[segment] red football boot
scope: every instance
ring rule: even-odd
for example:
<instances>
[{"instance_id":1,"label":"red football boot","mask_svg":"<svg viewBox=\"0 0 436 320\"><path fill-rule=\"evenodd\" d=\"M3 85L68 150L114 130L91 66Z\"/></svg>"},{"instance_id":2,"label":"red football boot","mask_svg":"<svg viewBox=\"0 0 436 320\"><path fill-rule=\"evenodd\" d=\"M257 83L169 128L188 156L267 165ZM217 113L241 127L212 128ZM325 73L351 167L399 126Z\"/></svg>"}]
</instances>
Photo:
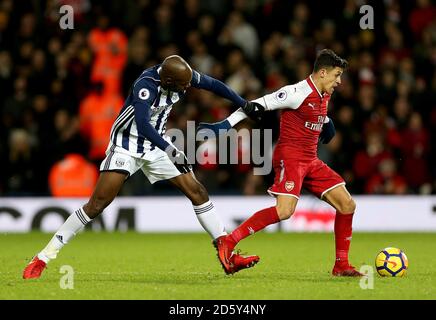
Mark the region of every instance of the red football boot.
<instances>
[{"instance_id":1,"label":"red football boot","mask_svg":"<svg viewBox=\"0 0 436 320\"><path fill-rule=\"evenodd\" d=\"M230 269L228 274L232 274L237 272L243 269L250 268L257 264L259 262L260 258L259 256L255 255L249 256L245 256L241 255L238 253L232 253L231 257L230 258Z\"/></svg>"},{"instance_id":2,"label":"red football boot","mask_svg":"<svg viewBox=\"0 0 436 320\"><path fill-rule=\"evenodd\" d=\"M23 279L26 279L39 278L46 267L46 263L38 258L36 255L32 260L26 267L23 272Z\"/></svg>"},{"instance_id":3,"label":"red football boot","mask_svg":"<svg viewBox=\"0 0 436 320\"><path fill-rule=\"evenodd\" d=\"M235 244L227 239L227 235L223 235L214 240L213 243L218 252L217 251L218 258L221 263L224 270L226 274L232 274L231 270L230 259L233 250L235 246Z\"/></svg>"},{"instance_id":4,"label":"red football boot","mask_svg":"<svg viewBox=\"0 0 436 320\"><path fill-rule=\"evenodd\" d=\"M361 277L365 275L363 274L358 271L351 265L347 262L347 263L340 262L342 263L336 263L332 271L332 275L334 276L351 277Z\"/></svg>"},{"instance_id":5,"label":"red football boot","mask_svg":"<svg viewBox=\"0 0 436 320\"><path fill-rule=\"evenodd\" d=\"M259 256L243 256L238 253L232 253L235 246L234 242L229 240L227 235L223 235L212 242L214 245L218 252L217 251L218 258L226 274L232 274L246 268L249 268L255 265L259 260Z\"/></svg>"}]
</instances>

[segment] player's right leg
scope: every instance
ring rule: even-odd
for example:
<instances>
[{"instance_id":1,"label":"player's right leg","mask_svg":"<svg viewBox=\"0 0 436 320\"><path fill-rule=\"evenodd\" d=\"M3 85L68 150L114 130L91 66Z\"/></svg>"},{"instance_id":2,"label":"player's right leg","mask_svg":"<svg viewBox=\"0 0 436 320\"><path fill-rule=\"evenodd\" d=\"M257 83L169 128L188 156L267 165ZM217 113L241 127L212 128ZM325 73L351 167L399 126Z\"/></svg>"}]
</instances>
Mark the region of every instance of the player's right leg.
<instances>
[{"instance_id":1,"label":"player's right leg","mask_svg":"<svg viewBox=\"0 0 436 320\"><path fill-rule=\"evenodd\" d=\"M245 256L232 252L233 250L228 251L223 240L227 234L225 230L224 225L218 215L212 202L210 201L208 193L205 187L197 180L192 172L188 172L169 179L170 182L186 195L186 196L192 203L194 211L198 220L202 226L209 234L213 240L213 244L217 250L220 262L226 274L232 274L241 270L252 267L259 261L259 257L255 255Z\"/></svg>"},{"instance_id":2,"label":"player's right leg","mask_svg":"<svg viewBox=\"0 0 436 320\"><path fill-rule=\"evenodd\" d=\"M284 159L276 156L273 160L273 165L275 173L275 179L272 187L268 191L271 195L276 197L276 207L266 208L255 213L238 227L224 239L229 250L233 250L237 243L243 239L263 229L269 225L274 224L280 221L290 218L294 212L298 201L301 189L305 167L304 163L300 163L297 161ZM276 152L274 154L280 154Z\"/></svg>"},{"instance_id":3,"label":"player's right leg","mask_svg":"<svg viewBox=\"0 0 436 320\"><path fill-rule=\"evenodd\" d=\"M263 229L269 225L274 224L282 220L289 219L295 211L298 200L296 197L288 195L277 195L277 199L276 206L263 209L257 212L245 221L224 239L225 240L230 251L243 239Z\"/></svg>"},{"instance_id":4,"label":"player's right leg","mask_svg":"<svg viewBox=\"0 0 436 320\"><path fill-rule=\"evenodd\" d=\"M44 249L38 253L26 267L23 272L23 279L39 278L49 261L56 258L60 250L79 232L94 218L98 216L113 200L120 190L128 174L127 172L106 171L101 173L93 193L89 200L84 206L73 213L56 232Z\"/></svg>"}]
</instances>

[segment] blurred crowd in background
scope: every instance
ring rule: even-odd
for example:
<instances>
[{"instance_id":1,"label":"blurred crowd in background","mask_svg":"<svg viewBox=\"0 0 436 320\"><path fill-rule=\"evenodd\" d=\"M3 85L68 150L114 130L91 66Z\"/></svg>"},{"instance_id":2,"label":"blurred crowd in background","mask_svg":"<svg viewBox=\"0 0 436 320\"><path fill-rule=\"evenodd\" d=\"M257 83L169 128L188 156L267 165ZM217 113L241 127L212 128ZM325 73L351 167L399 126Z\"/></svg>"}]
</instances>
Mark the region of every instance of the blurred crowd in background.
<instances>
[{"instance_id":1,"label":"blurred crowd in background","mask_svg":"<svg viewBox=\"0 0 436 320\"><path fill-rule=\"evenodd\" d=\"M249 0L128 0L95 1L87 0L0 0L0 196L90 195L108 142L108 133L133 82L145 68L160 63L167 55L180 54L197 70L225 82L246 99L253 99L304 79L311 73L314 60L319 49L330 48L349 61L349 68L342 77L342 84L335 92L329 105L329 115L334 121L337 131L335 138L327 145L320 145L319 156L345 178L349 190L356 194L436 194L436 72L436 9L430 0L405 1L393 0L374 1L374 30L362 30L358 24L362 16L358 9L367 2L358 0L325 1ZM254 176L251 165L221 165L208 164L194 166L196 175L212 194L264 194L274 176ZM229 102L203 90L190 89L188 96L174 107L167 127L186 129L186 120L214 122L221 120L236 109ZM122 191L122 195L170 194L175 190L164 182L151 186L140 173L129 179ZM70 4L74 9L74 29L61 30L59 7ZM279 112L271 112L261 126L272 129L275 142L278 136ZM257 125L247 119L239 127L252 128ZM242 154L246 146L241 142L238 152Z\"/></svg>"}]
</instances>

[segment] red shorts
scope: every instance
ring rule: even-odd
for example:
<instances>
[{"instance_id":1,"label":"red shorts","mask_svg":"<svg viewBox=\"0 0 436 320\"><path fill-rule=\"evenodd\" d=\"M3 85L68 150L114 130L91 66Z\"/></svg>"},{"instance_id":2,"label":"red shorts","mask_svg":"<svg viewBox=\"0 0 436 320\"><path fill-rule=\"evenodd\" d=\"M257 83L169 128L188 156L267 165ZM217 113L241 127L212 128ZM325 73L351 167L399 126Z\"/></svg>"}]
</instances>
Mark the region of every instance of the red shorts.
<instances>
[{"instance_id":1,"label":"red shorts","mask_svg":"<svg viewBox=\"0 0 436 320\"><path fill-rule=\"evenodd\" d=\"M274 196L279 195L288 195L296 197L298 199L300 195L302 186L320 199L324 194L324 193L340 185L344 185L345 183L341 176L329 167L322 161L319 158L312 161L300 161L293 159L273 159L273 164L275 175L274 184L268 189L268 193Z\"/></svg>"}]
</instances>

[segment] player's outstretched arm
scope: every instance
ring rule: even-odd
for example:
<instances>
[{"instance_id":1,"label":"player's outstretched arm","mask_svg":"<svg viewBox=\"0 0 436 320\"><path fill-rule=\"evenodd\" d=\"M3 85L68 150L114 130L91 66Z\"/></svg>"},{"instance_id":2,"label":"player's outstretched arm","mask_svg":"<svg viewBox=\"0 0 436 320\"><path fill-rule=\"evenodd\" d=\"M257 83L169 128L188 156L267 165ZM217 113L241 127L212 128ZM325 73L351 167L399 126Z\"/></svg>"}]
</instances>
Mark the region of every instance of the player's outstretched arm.
<instances>
[{"instance_id":1,"label":"player's outstretched arm","mask_svg":"<svg viewBox=\"0 0 436 320\"><path fill-rule=\"evenodd\" d=\"M197 132L198 137L204 138L206 136L210 136L210 131L212 131L216 137L227 132L238 123L248 117L240 107L239 109L234 112L228 117L220 122L212 123L200 122L198 127Z\"/></svg>"},{"instance_id":2,"label":"player's outstretched arm","mask_svg":"<svg viewBox=\"0 0 436 320\"><path fill-rule=\"evenodd\" d=\"M229 116L229 117L222 121L214 123L200 123L198 129L200 136L205 136L208 130L212 130L217 135L224 134L232 127L241 121L248 117L256 121L260 121L265 111L268 111L282 109L297 109L310 93L307 89L302 89L296 85L287 85L272 93L263 96L252 101L248 101L236 111Z\"/></svg>"},{"instance_id":3,"label":"player's outstretched arm","mask_svg":"<svg viewBox=\"0 0 436 320\"><path fill-rule=\"evenodd\" d=\"M240 108L233 113L227 118L219 122L213 123L209 123L201 122L198 127L198 133L199 137L209 136L208 135L206 130L210 130L217 136L221 134L225 134L229 129L233 127L238 123L248 117L257 122L260 122L265 111L264 106L259 103L255 101L247 101L244 106Z\"/></svg>"},{"instance_id":4,"label":"player's outstretched arm","mask_svg":"<svg viewBox=\"0 0 436 320\"><path fill-rule=\"evenodd\" d=\"M198 72L193 69L193 76L191 82L192 87L193 87L210 91L217 95L229 100L237 106L242 108L246 103L247 101L236 93L236 92L227 85L219 80L204 74Z\"/></svg>"}]
</instances>

